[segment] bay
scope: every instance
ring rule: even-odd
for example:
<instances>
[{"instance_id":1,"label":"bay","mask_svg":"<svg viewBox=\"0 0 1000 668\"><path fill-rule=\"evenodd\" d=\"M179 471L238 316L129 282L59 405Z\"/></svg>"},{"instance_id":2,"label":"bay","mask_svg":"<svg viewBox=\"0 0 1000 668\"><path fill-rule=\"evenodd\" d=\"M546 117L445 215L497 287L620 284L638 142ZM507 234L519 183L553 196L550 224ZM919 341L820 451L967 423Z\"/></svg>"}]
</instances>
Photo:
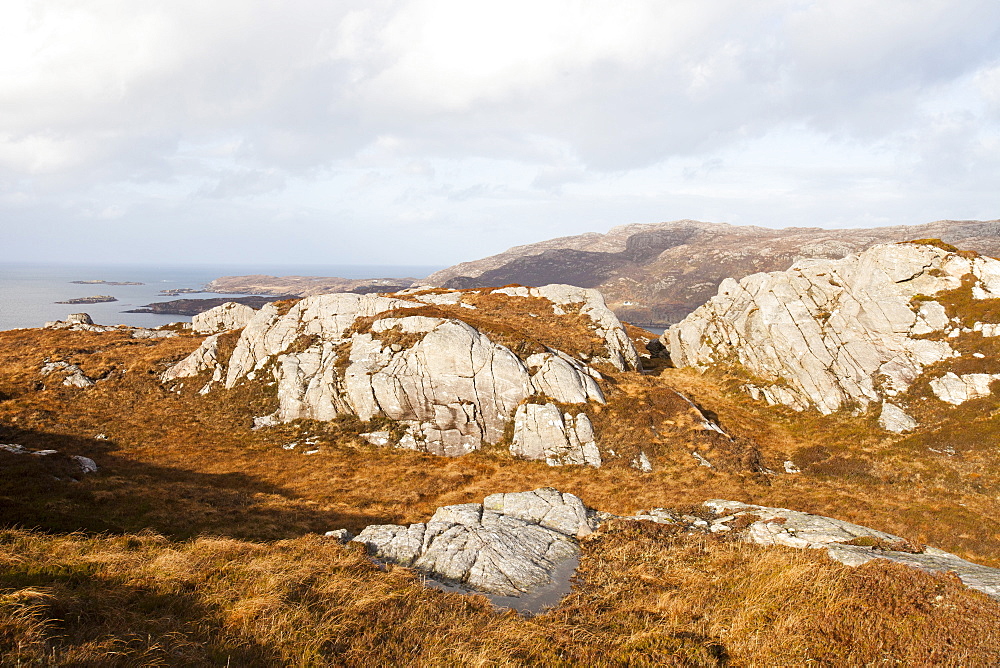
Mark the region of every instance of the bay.
<instances>
[{"instance_id":1,"label":"bay","mask_svg":"<svg viewBox=\"0 0 1000 668\"><path fill-rule=\"evenodd\" d=\"M420 278L443 268L438 266L364 265L165 265L159 266L119 264L100 265L88 264L45 264L8 262L0 264L0 330L41 326L47 321L64 320L68 314L83 312L90 314L95 323L106 325L126 324L134 326L151 327L191 319L185 316L122 312L150 303L185 298L207 298L223 296L247 296L206 293L171 296L161 295L162 290L183 288L200 289L213 279L229 275L267 274L277 276L293 275L353 278ZM54 302L106 294L116 297L118 301L92 304L58 304ZM75 284L71 282L91 280L144 283L140 285Z\"/></svg>"}]
</instances>

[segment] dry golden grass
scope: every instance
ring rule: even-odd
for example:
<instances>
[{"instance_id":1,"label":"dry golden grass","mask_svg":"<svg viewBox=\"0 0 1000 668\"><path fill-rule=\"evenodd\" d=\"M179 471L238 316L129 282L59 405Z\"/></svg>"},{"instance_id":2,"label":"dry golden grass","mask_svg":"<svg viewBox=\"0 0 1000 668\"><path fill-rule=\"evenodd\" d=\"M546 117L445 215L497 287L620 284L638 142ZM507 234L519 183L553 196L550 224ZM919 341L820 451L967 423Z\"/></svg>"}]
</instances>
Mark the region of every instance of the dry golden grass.
<instances>
[{"instance_id":1,"label":"dry golden grass","mask_svg":"<svg viewBox=\"0 0 1000 668\"><path fill-rule=\"evenodd\" d=\"M585 541L575 589L556 609L530 619L492 609L484 598L443 593L423 586L415 573L395 566L382 572L354 544L346 547L314 535L265 544L210 537L177 544L150 532L115 537L53 536L14 530L0 532L0 661L4 665L238 665L242 666L395 665L802 665L811 661L822 665L994 665L1000 658L1000 606L949 577L929 575L903 566L874 562L854 570L834 563L820 552L762 548L712 537L679 534L673 528L634 522L617 522Z\"/></svg>"},{"instance_id":2,"label":"dry golden grass","mask_svg":"<svg viewBox=\"0 0 1000 668\"><path fill-rule=\"evenodd\" d=\"M0 535L0 650L8 664L95 665L297 665L409 663L423 665L530 663L799 665L809 660L836 666L867 663L985 665L995 662L997 606L951 581L883 563L847 570L816 553L754 548L624 522L586 543L579 587L556 611L533 620L493 612L482 600L428 591L404 568L379 572L363 556L314 535L332 528L425 521L440 505L478 501L488 494L550 486L580 495L590 506L624 515L655 506L679 507L719 497L821 513L884 530L1000 567L1000 485L995 448L997 401L970 402L937 422L928 436L886 436L869 416L801 414L755 403L738 390L739 378L661 367L655 375L607 373L607 406L588 406L602 449L616 451L602 470L515 460L500 446L452 459L369 446L356 435L391 424L345 417L329 423L303 421L255 432L250 419L275 409L274 388L257 382L198 396L205 378L188 379L178 394L159 384L158 374L197 346L201 337L135 341L123 334L32 330L0 332L0 442L93 457L102 471L72 483L58 461L0 453L0 515L5 526L23 527ZM483 294L474 324L516 337L541 318L507 321L507 307ZM37 374L45 358L73 362L101 382L87 390L70 389ZM733 440L700 429L697 415L678 391L716 419ZM655 471L644 475L628 465L641 449L654 461ZM560 347L555 316L534 342ZM959 449L953 457L930 452L927 448L947 441ZM788 458L804 469L799 475L774 474ZM697 465L694 450L717 465L711 469Z\"/></svg>"}]
</instances>

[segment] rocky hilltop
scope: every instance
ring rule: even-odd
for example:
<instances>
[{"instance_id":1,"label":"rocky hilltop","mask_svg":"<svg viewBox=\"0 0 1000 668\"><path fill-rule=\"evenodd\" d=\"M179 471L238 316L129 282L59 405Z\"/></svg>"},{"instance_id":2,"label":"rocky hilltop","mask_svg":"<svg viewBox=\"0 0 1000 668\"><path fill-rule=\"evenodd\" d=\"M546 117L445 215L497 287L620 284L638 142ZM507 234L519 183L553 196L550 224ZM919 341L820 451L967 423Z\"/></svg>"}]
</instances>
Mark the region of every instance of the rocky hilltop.
<instances>
[{"instance_id":1,"label":"rocky hilltop","mask_svg":"<svg viewBox=\"0 0 1000 668\"><path fill-rule=\"evenodd\" d=\"M566 285L326 294L252 307L231 302L155 330L97 325L84 313L39 328L0 332L0 632L0 655L13 665L105 665L112 652L122 665L395 665L403 655L416 664L729 665L997 665L1000 661L1000 419L1000 335L999 262L931 241L880 245L844 259L799 261L792 270L734 280L664 340L679 366L672 366L650 332L620 323L598 291ZM508 606L537 615L528 619L493 606Z\"/></svg>"},{"instance_id":2,"label":"rocky hilltop","mask_svg":"<svg viewBox=\"0 0 1000 668\"><path fill-rule=\"evenodd\" d=\"M881 426L895 432L911 431L918 423L902 408L917 399L907 392L919 379L927 383L937 399L954 404L990 394L989 383L999 378L996 357L982 352L984 342L1000 333L1000 260L963 252L934 239L924 243L883 244L840 260L802 260L786 271L754 274L739 280L725 279L714 297L660 337L675 365L704 368L734 364L754 379L743 386L753 397L801 410L813 406L824 414L847 408L862 413L873 403L880 405Z\"/></svg>"},{"instance_id":3,"label":"rocky hilltop","mask_svg":"<svg viewBox=\"0 0 1000 668\"><path fill-rule=\"evenodd\" d=\"M589 233L514 247L505 252L479 260L462 263L435 273L425 282L455 289L510 284L537 285L556 282L600 289L610 306L621 319L637 323L665 326L677 322L707 300L725 278L739 279L752 273L785 270L795 261L805 258L837 259L879 243L935 238L988 255L1000 255L1000 221L940 221L921 225L858 229L783 228L775 229L684 220L672 222L617 226L605 234Z\"/></svg>"},{"instance_id":4,"label":"rocky hilltop","mask_svg":"<svg viewBox=\"0 0 1000 668\"><path fill-rule=\"evenodd\" d=\"M221 351L219 333L208 337L195 352L163 373L163 383L173 383L209 371L213 374L200 390L205 395L217 384L231 390L237 383L274 381L277 385L278 406L274 413L256 418L260 427L306 418L326 421L348 413L368 422L376 417L391 418L404 432L378 431L368 435L374 441L445 455L460 455L500 441L513 419L512 453L553 463L602 464L584 408L588 402L604 402L595 365L605 364L620 371L639 369L639 357L629 337L598 291L563 285L464 292L443 290L405 292L393 297L339 293L305 298L289 307L271 303L256 311L241 304L226 304L197 316L192 328L201 333L243 329L228 359ZM496 318L507 311L544 330L545 322L564 318L577 335L563 341L574 346L564 351L538 340L539 331L515 336L508 320ZM568 413L556 404L570 404L581 407Z\"/></svg>"}]
</instances>

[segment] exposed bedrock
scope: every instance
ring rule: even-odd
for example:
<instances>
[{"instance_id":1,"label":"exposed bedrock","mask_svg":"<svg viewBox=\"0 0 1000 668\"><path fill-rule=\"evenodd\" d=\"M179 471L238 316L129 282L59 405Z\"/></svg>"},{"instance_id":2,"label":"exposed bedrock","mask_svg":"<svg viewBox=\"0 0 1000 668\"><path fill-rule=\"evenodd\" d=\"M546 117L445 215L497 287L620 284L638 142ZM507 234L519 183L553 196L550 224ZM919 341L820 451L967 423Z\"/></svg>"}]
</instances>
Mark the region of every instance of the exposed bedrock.
<instances>
[{"instance_id":1,"label":"exposed bedrock","mask_svg":"<svg viewBox=\"0 0 1000 668\"><path fill-rule=\"evenodd\" d=\"M439 580L462 584L472 589L499 596L522 596L548 584L559 565L580 555L577 539L598 530L601 522L622 519L672 524L689 531L730 535L733 539L769 546L778 545L797 548L826 549L833 559L852 567L874 559L885 559L932 572L954 572L966 585L1000 600L1000 569L978 565L933 547L912 544L897 536L833 518L786 509L745 504L737 501L711 500L704 504L708 512L697 517L662 507L623 518L588 508L578 497L548 487L532 491L490 495L483 502L440 507L428 522L408 525L375 525L367 527L353 540L364 544L374 558L413 568ZM344 536L342 530L328 535Z\"/></svg>"},{"instance_id":2,"label":"exposed bedrock","mask_svg":"<svg viewBox=\"0 0 1000 668\"><path fill-rule=\"evenodd\" d=\"M247 320L228 360L219 359L218 334L206 338L198 349L165 372L161 379L167 383L211 370L213 376L202 389L205 393L218 384L230 388L241 382L276 382L278 407L274 413L257 420L258 425L274 424L302 418L329 420L341 414L353 414L364 420L386 416L404 425L406 434L394 444L442 455L460 455L500 440L519 406L533 395L569 405L605 401L599 382L602 375L589 365L601 361L623 369L638 369L638 355L616 317L608 310L598 292L569 286L546 287L505 289L549 300L554 314L564 314L569 307L588 317L593 335L603 340L607 357L585 361L554 348L522 358L460 318L407 315L408 310L424 307L426 302L463 307L461 292L403 298L352 294L322 295L301 300L284 314L275 303L266 305ZM208 331L232 328L248 315L235 307L220 307L199 317L199 330ZM563 455L559 461L600 464L595 444L586 457ZM575 418L574 435L590 425L585 415ZM534 447L539 459L552 459L552 455ZM470 311L455 308L456 315Z\"/></svg>"},{"instance_id":3,"label":"exposed bedrock","mask_svg":"<svg viewBox=\"0 0 1000 668\"><path fill-rule=\"evenodd\" d=\"M675 365L707 368L711 365L737 363L756 378L745 387L754 397L800 409L812 406L827 414L842 408L862 410L903 393L927 366L957 356L947 338L958 334L960 327L948 318L944 305L933 299L936 294L970 285L972 299L1000 298L1000 261L985 257L971 257L926 244L886 244L840 260L804 260L786 271L754 274L739 281L724 280L717 295L662 335ZM885 416L894 430L905 430L908 423L898 405Z\"/></svg>"}]
</instances>

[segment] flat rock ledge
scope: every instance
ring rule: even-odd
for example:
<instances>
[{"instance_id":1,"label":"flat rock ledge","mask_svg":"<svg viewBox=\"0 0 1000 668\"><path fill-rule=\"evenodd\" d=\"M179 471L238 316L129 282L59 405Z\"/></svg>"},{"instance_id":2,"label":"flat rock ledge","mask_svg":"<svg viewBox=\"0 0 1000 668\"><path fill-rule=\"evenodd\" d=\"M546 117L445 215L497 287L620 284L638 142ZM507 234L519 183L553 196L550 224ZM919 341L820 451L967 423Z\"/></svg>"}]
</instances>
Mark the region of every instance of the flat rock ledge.
<instances>
[{"instance_id":1,"label":"flat rock ledge","mask_svg":"<svg viewBox=\"0 0 1000 668\"><path fill-rule=\"evenodd\" d=\"M431 578L497 597L523 597L550 585L580 557L578 539L598 529L601 522L617 518L677 525L690 532L731 534L734 539L758 544L827 550L832 559L852 567L878 558L933 572L954 572L966 585L1000 601L1000 569L978 565L933 547L914 545L894 535L836 519L793 510L745 504L737 501L711 500L704 503L705 511L695 516L660 507L625 517L590 509L576 496L547 487L533 491L490 495L482 502L440 507L428 522L408 525L371 525L352 540L364 544L372 558L413 568ZM342 542L351 538L343 529L327 533Z\"/></svg>"},{"instance_id":2,"label":"flat rock ledge","mask_svg":"<svg viewBox=\"0 0 1000 668\"><path fill-rule=\"evenodd\" d=\"M739 517L752 515L758 518L744 529L740 537L744 540L763 545L780 545L803 548L825 548L832 559L850 566L857 566L875 559L883 559L907 565L931 572L953 572L968 586L1000 601L1000 569L988 567L973 563L931 546L913 546L901 537L832 518L786 509L749 505L734 501L710 500L704 504L721 517L709 525L709 531L728 531L727 523Z\"/></svg>"}]
</instances>

